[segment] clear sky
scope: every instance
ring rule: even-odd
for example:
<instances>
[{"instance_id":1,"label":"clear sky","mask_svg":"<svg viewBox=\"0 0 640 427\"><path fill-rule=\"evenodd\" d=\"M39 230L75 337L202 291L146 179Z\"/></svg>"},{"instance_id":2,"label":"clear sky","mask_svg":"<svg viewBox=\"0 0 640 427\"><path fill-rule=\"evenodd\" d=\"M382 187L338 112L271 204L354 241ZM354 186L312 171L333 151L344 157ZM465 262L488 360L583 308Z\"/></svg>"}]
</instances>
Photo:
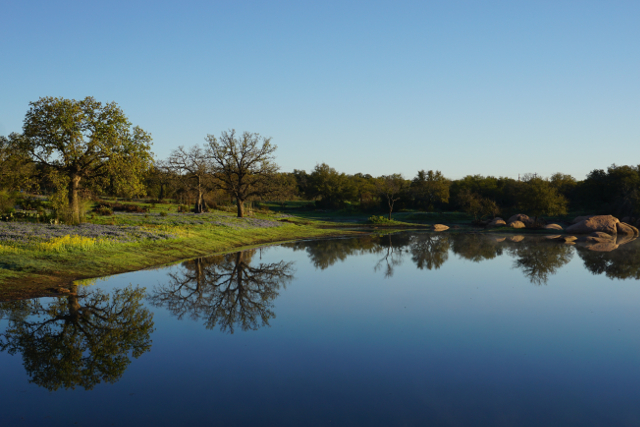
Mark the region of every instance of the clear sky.
<instances>
[{"instance_id":1,"label":"clear sky","mask_svg":"<svg viewBox=\"0 0 640 427\"><path fill-rule=\"evenodd\" d=\"M232 128L273 137L281 170L310 169L322 161L344 173L401 174L410 179L421 169L437 169L453 180L469 174L517 177L518 173L536 172L546 177L560 170L582 180L589 171L611 165L640 164L640 1L630 1L327 1L85 1L0 1L0 135L21 130L28 103L46 95L80 99L90 95L103 102L116 101L132 122L153 134L156 157L165 158L175 146L204 144L204 136Z\"/></svg>"}]
</instances>

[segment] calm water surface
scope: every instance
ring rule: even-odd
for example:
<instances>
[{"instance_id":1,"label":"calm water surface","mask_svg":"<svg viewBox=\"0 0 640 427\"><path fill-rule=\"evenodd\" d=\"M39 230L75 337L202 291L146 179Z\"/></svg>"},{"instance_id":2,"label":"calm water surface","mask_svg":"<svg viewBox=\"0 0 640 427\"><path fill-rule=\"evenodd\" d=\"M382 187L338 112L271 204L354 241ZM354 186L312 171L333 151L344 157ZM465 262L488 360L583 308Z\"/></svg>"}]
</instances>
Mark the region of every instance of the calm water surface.
<instances>
[{"instance_id":1,"label":"calm water surface","mask_svg":"<svg viewBox=\"0 0 640 427\"><path fill-rule=\"evenodd\" d=\"M74 287L68 297L0 303L0 426L138 426L142 425L299 426L569 426L638 426L640 420L640 245L634 240L606 253L532 237L503 239L499 236L414 233L299 242L189 261L169 268L120 275Z\"/></svg>"}]
</instances>

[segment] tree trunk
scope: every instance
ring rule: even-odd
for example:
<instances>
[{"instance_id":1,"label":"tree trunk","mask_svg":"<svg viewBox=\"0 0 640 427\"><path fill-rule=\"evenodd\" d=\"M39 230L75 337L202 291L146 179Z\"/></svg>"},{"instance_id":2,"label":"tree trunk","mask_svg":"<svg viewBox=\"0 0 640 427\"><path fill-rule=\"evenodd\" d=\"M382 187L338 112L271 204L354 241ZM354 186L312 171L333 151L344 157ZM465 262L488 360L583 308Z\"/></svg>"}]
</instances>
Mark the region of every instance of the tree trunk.
<instances>
[{"instance_id":1,"label":"tree trunk","mask_svg":"<svg viewBox=\"0 0 640 427\"><path fill-rule=\"evenodd\" d=\"M72 175L69 186L69 207L72 213L72 222L77 225L80 221L80 209L78 195L79 185L81 177L77 175Z\"/></svg>"},{"instance_id":2,"label":"tree trunk","mask_svg":"<svg viewBox=\"0 0 640 427\"><path fill-rule=\"evenodd\" d=\"M239 198L237 198L237 216L240 218L244 217L244 201Z\"/></svg>"},{"instance_id":3,"label":"tree trunk","mask_svg":"<svg viewBox=\"0 0 640 427\"><path fill-rule=\"evenodd\" d=\"M197 199L195 205L194 212L197 213L202 213L204 210L204 205L203 194L199 189Z\"/></svg>"},{"instance_id":4,"label":"tree trunk","mask_svg":"<svg viewBox=\"0 0 640 427\"><path fill-rule=\"evenodd\" d=\"M72 285L68 287L70 288L70 293L67 297L68 304L69 316L73 323L77 323L80 319L81 313L81 307L77 293L78 285Z\"/></svg>"}]
</instances>

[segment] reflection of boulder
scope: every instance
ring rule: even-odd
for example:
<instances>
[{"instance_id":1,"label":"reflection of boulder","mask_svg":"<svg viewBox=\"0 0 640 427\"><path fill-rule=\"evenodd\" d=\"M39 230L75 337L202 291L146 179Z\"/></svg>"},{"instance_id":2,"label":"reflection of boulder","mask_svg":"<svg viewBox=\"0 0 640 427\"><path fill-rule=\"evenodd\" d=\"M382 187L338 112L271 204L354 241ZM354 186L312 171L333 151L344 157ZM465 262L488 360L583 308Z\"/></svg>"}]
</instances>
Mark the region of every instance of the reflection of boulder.
<instances>
[{"instance_id":1,"label":"reflection of boulder","mask_svg":"<svg viewBox=\"0 0 640 427\"><path fill-rule=\"evenodd\" d=\"M638 236L638 229L628 224L623 222L618 222L620 223L616 223L617 232L618 234L629 235Z\"/></svg>"},{"instance_id":2,"label":"reflection of boulder","mask_svg":"<svg viewBox=\"0 0 640 427\"><path fill-rule=\"evenodd\" d=\"M561 235L547 235L549 236L545 236L545 239L549 240L553 240L558 239L562 237Z\"/></svg>"},{"instance_id":3,"label":"reflection of boulder","mask_svg":"<svg viewBox=\"0 0 640 427\"><path fill-rule=\"evenodd\" d=\"M615 239L614 237L606 233L602 232L595 232L587 236L585 240L586 242L595 244L598 243L612 243L616 240Z\"/></svg>"},{"instance_id":4,"label":"reflection of boulder","mask_svg":"<svg viewBox=\"0 0 640 427\"><path fill-rule=\"evenodd\" d=\"M574 234L587 234L599 231L612 235L617 233L617 229L616 225L619 221L614 217L610 215L601 215L589 218L567 227L566 232Z\"/></svg>"},{"instance_id":5,"label":"reflection of boulder","mask_svg":"<svg viewBox=\"0 0 640 427\"><path fill-rule=\"evenodd\" d=\"M563 229L563 227L558 224L554 224L556 223L552 224L549 224L544 227L546 229L553 230L557 230L562 231Z\"/></svg>"},{"instance_id":6,"label":"reflection of boulder","mask_svg":"<svg viewBox=\"0 0 640 427\"><path fill-rule=\"evenodd\" d=\"M577 239L577 237L568 235L566 236L559 236L552 240L563 243L572 243L576 241Z\"/></svg>"},{"instance_id":7,"label":"reflection of boulder","mask_svg":"<svg viewBox=\"0 0 640 427\"><path fill-rule=\"evenodd\" d=\"M635 240L636 240L636 236L628 235L617 235L616 242L615 242L618 246L626 244Z\"/></svg>"},{"instance_id":8,"label":"reflection of boulder","mask_svg":"<svg viewBox=\"0 0 640 427\"><path fill-rule=\"evenodd\" d=\"M525 238L526 237L521 235L517 235L509 238L510 241L515 242L520 242L524 240Z\"/></svg>"},{"instance_id":9,"label":"reflection of boulder","mask_svg":"<svg viewBox=\"0 0 640 427\"><path fill-rule=\"evenodd\" d=\"M506 239L506 237L502 237L500 238L495 238L495 241L498 242L504 242Z\"/></svg>"},{"instance_id":10,"label":"reflection of boulder","mask_svg":"<svg viewBox=\"0 0 640 427\"><path fill-rule=\"evenodd\" d=\"M603 252L609 252L614 250L618 248L620 246L612 242L608 242L606 243L602 243L588 244L584 247L592 251Z\"/></svg>"},{"instance_id":11,"label":"reflection of boulder","mask_svg":"<svg viewBox=\"0 0 640 427\"><path fill-rule=\"evenodd\" d=\"M441 224L437 224L433 225L433 230L436 231L444 231L448 229L449 229L449 227L445 225Z\"/></svg>"},{"instance_id":12,"label":"reflection of boulder","mask_svg":"<svg viewBox=\"0 0 640 427\"><path fill-rule=\"evenodd\" d=\"M526 228L526 225L521 221L513 221L508 224L511 228L515 228L518 229L522 228Z\"/></svg>"}]
</instances>

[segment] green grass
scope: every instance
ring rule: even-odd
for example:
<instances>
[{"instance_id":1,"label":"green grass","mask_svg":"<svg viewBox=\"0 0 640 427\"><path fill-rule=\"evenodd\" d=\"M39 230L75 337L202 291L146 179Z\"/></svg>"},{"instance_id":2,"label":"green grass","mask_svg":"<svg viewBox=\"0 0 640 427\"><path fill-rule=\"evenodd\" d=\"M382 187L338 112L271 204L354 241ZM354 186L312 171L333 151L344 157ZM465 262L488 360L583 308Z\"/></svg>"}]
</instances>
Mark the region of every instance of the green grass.
<instances>
[{"instance_id":1,"label":"green grass","mask_svg":"<svg viewBox=\"0 0 640 427\"><path fill-rule=\"evenodd\" d=\"M157 214L120 214L112 216L94 216L90 222L101 224L134 225L170 233L179 236L174 239L128 243L97 244L93 247L63 250L58 252L43 250L40 244L1 244L0 253L0 299L5 299L46 294L45 290L64 285L73 280L90 278L143 269L195 257L273 242L281 242L304 238L343 234L351 232L319 228L320 222L308 223L291 218L285 218L293 222L282 222L283 226L268 228L251 227L245 228L233 228L235 224L244 222L229 213L218 211L199 215L173 215L164 217ZM258 214L253 218L279 220L274 215ZM216 225L211 221L221 218L232 226ZM193 224L200 220L205 224Z\"/></svg>"}]
</instances>

